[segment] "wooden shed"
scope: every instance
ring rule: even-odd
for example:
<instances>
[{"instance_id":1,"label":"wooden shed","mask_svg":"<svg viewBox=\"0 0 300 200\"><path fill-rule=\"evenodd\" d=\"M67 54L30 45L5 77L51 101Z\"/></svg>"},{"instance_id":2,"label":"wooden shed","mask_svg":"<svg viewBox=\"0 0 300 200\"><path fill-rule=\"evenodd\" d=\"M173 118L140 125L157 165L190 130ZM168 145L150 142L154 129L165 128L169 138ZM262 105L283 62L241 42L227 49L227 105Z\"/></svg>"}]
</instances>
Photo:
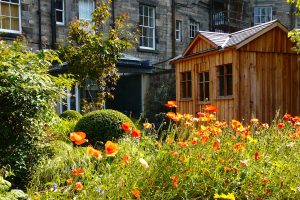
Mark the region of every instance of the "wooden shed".
<instances>
[{"instance_id":1,"label":"wooden shed","mask_svg":"<svg viewBox=\"0 0 300 200\"><path fill-rule=\"evenodd\" d=\"M271 122L275 115L277 109L281 114L288 113L295 115L300 115L300 77L299 58L297 54L291 50L293 45L287 36L288 30L277 20L269 22L246 29L231 34L200 31L190 44L181 57L173 61L176 67L176 99L179 112L195 114L203 109L206 104L212 104L219 108L217 115L218 120L223 120L228 121L232 119L245 120L250 120L253 116L264 122Z\"/></svg>"}]
</instances>

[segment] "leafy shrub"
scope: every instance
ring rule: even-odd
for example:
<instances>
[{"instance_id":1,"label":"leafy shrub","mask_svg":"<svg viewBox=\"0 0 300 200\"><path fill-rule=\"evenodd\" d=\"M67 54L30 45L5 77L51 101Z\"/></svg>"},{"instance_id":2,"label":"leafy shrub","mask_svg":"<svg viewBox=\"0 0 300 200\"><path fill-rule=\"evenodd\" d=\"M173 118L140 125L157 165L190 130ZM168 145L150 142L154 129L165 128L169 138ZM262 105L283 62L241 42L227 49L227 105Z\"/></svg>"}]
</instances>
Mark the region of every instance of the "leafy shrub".
<instances>
[{"instance_id":1,"label":"leafy shrub","mask_svg":"<svg viewBox=\"0 0 300 200\"><path fill-rule=\"evenodd\" d=\"M4 41L0 41L0 125L1 129L0 152L0 165L5 166L10 165L15 174L14 181L9 181L21 187L25 187L26 182L30 176L31 172L39 157L45 153L43 149L44 145L42 139L43 127L50 126L55 122L57 118L54 109L60 97L64 94L66 79L61 77L54 77L48 74L48 69L53 61L58 59L54 51L49 50L36 53L29 51L25 44L18 41L13 41L10 45Z\"/></svg>"},{"instance_id":2,"label":"leafy shrub","mask_svg":"<svg viewBox=\"0 0 300 200\"><path fill-rule=\"evenodd\" d=\"M129 122L134 127L135 127L133 123L127 116L120 112L115 110L107 109L103 109L105 110L100 110L91 112L83 116L78 122L75 127L75 131L82 131L86 133L89 140L94 143L98 141L100 141L104 142L108 140L116 139L123 135L123 132L121 128L121 124L124 122Z\"/></svg>"},{"instance_id":3,"label":"leafy shrub","mask_svg":"<svg viewBox=\"0 0 300 200\"><path fill-rule=\"evenodd\" d=\"M70 120L79 120L82 116L80 113L74 110L67 110L65 111L60 114L60 118Z\"/></svg>"},{"instance_id":4,"label":"leafy shrub","mask_svg":"<svg viewBox=\"0 0 300 200\"><path fill-rule=\"evenodd\" d=\"M0 177L0 200L15 200L28 199L28 195L26 194L21 190L15 190L17 189L10 190L11 187L11 183L7 181L1 176Z\"/></svg>"}]
</instances>

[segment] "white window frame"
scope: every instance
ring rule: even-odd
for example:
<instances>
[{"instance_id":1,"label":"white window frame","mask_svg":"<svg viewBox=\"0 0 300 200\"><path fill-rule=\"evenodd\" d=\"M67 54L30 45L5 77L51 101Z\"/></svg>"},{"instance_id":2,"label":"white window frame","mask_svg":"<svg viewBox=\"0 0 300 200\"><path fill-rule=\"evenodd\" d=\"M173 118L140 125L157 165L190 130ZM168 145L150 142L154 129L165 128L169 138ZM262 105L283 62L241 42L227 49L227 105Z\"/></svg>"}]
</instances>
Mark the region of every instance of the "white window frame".
<instances>
[{"instance_id":1,"label":"white window frame","mask_svg":"<svg viewBox=\"0 0 300 200\"><path fill-rule=\"evenodd\" d=\"M175 29L175 35L176 41L182 41L182 21L180 20L176 20Z\"/></svg>"},{"instance_id":2,"label":"white window frame","mask_svg":"<svg viewBox=\"0 0 300 200\"><path fill-rule=\"evenodd\" d=\"M20 0L18 0L18 3L14 3L1 0L0 1L0 3L6 3L10 5L9 6L12 4L14 5L18 5L18 11L19 27L19 31L8 29L2 29L2 24L0 21L0 32L9 33L21 34L22 33L21 18L21 5ZM10 29L11 27L11 17L10 18ZM0 18L2 16L1 13L0 11ZM1 12L1 4L0 5L0 10ZM10 12L12 11L10 10L9 10ZM11 15L11 13L9 14Z\"/></svg>"},{"instance_id":3,"label":"white window frame","mask_svg":"<svg viewBox=\"0 0 300 200\"><path fill-rule=\"evenodd\" d=\"M56 12L61 12L62 14L62 22L58 21L57 20L56 18L56 24L59 25L65 25L65 0L61 0L62 2L62 10L60 9L55 8Z\"/></svg>"},{"instance_id":4,"label":"white window frame","mask_svg":"<svg viewBox=\"0 0 300 200\"><path fill-rule=\"evenodd\" d=\"M92 19L92 13L95 9L95 0L78 0L78 12L79 20L84 20L91 21ZM90 4L92 4L92 6L93 10L88 10L89 13L90 11L90 18L85 18L80 15L81 12L80 11L81 5L80 7L80 2L87 2L88 4L88 8L90 8Z\"/></svg>"},{"instance_id":5,"label":"white window frame","mask_svg":"<svg viewBox=\"0 0 300 200\"><path fill-rule=\"evenodd\" d=\"M195 21L191 20L190 19L189 30L189 36L191 39L194 38L199 30L199 23Z\"/></svg>"},{"instance_id":6,"label":"white window frame","mask_svg":"<svg viewBox=\"0 0 300 200\"><path fill-rule=\"evenodd\" d=\"M78 84L77 82L74 87L75 87L74 95L75 97L75 110L78 112L80 112L80 94ZM71 98L72 94L70 90L67 87L66 91L67 95L66 102L66 106L67 106L66 110L71 110ZM63 101L60 101L58 105L58 111L60 115L63 111L66 111L63 108L63 103L64 105Z\"/></svg>"},{"instance_id":7,"label":"white window frame","mask_svg":"<svg viewBox=\"0 0 300 200\"><path fill-rule=\"evenodd\" d=\"M143 49L154 50L155 50L156 46L155 44L155 40L156 34L155 36L156 26L156 22L155 24L156 18L155 11L155 7L150 6L142 4L140 4L139 6L139 10L142 6L143 11L143 15L140 15L140 10L139 11L139 20L142 16L143 20L143 22L139 21L139 25L141 33L140 37L139 48ZM149 29L153 31L152 33L152 37L148 37L148 46L143 46L143 44L141 42L145 36L143 36L143 28L145 28ZM153 26L150 25L150 11L152 12L153 20ZM148 10L148 16L145 16L144 14L144 10L145 6ZM148 18L148 25L146 26L145 27L144 22L145 18ZM149 43L149 39L152 38L152 47L150 47Z\"/></svg>"},{"instance_id":8,"label":"white window frame","mask_svg":"<svg viewBox=\"0 0 300 200\"><path fill-rule=\"evenodd\" d=\"M264 9L268 10L266 9L270 9L270 19L269 21L272 21L273 15L272 17L272 12L273 10L271 6L257 6L259 7L254 7L254 20L253 18L254 25L257 25L268 22L268 21L264 20L266 21L262 21L262 17L269 17L266 15L263 16L262 13L263 8ZM259 15L256 15L256 14L255 10L258 9L259 9ZM258 18L259 16L259 22L257 22L255 21L257 16Z\"/></svg>"}]
</instances>

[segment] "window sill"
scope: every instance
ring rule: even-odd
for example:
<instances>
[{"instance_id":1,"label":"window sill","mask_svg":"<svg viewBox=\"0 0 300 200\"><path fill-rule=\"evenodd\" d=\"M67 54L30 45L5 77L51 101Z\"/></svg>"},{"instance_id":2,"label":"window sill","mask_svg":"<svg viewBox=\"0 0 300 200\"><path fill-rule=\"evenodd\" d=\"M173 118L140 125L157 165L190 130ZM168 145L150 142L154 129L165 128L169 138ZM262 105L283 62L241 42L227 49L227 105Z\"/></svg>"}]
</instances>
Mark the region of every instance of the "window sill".
<instances>
[{"instance_id":1,"label":"window sill","mask_svg":"<svg viewBox=\"0 0 300 200\"><path fill-rule=\"evenodd\" d=\"M231 96L219 96L214 100L233 100L234 99L233 95L229 95Z\"/></svg>"},{"instance_id":2,"label":"window sill","mask_svg":"<svg viewBox=\"0 0 300 200\"><path fill-rule=\"evenodd\" d=\"M179 101L185 102L188 101L192 101L192 98L181 98Z\"/></svg>"},{"instance_id":3,"label":"window sill","mask_svg":"<svg viewBox=\"0 0 300 200\"><path fill-rule=\"evenodd\" d=\"M62 27L65 26L65 23L56 23L56 26Z\"/></svg>"},{"instance_id":4,"label":"window sill","mask_svg":"<svg viewBox=\"0 0 300 200\"><path fill-rule=\"evenodd\" d=\"M138 52L151 53L156 54L160 54L158 53L160 52L155 49L148 49L140 47L138 47L137 50Z\"/></svg>"}]
</instances>

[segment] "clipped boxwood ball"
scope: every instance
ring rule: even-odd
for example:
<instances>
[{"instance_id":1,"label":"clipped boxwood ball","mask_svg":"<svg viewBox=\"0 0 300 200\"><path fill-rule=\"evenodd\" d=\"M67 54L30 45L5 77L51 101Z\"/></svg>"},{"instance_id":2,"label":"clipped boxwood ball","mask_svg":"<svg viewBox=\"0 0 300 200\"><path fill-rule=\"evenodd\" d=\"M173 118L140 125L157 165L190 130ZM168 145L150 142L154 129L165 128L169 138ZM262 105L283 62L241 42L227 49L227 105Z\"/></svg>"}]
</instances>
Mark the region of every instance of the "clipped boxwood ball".
<instances>
[{"instance_id":1,"label":"clipped boxwood ball","mask_svg":"<svg viewBox=\"0 0 300 200\"><path fill-rule=\"evenodd\" d=\"M83 117L82 116L79 112L78 112L74 110L67 110L65 111L60 114L60 118L70 120L78 120Z\"/></svg>"},{"instance_id":2,"label":"clipped boxwood ball","mask_svg":"<svg viewBox=\"0 0 300 200\"><path fill-rule=\"evenodd\" d=\"M130 118L129 118L124 114L118 111L109 109L102 109L104 110L99 110L91 112L83 116L77 123L75 127L75 131L80 131L85 132L90 143L94 144L98 141L107 142L105 141L117 139L122 136L124 132L121 127L122 122L127 122L131 123L132 127L135 128L135 126L131 120Z\"/></svg>"}]
</instances>

